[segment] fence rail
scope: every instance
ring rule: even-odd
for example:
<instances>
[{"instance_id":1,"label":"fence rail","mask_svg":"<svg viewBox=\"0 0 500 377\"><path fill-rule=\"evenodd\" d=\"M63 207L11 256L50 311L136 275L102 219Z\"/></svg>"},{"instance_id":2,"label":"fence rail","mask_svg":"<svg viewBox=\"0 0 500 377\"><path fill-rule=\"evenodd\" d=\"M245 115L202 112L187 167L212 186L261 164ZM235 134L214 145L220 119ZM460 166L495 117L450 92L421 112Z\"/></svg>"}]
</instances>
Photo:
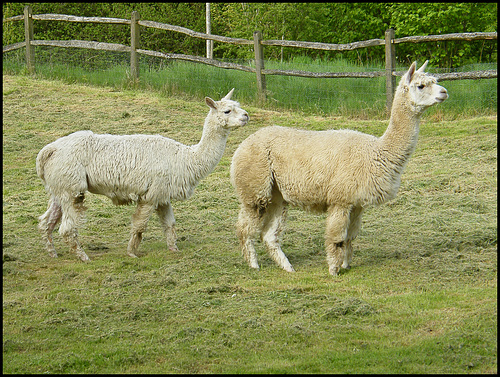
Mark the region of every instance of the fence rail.
<instances>
[{"instance_id":1,"label":"fence rail","mask_svg":"<svg viewBox=\"0 0 500 377\"><path fill-rule=\"evenodd\" d=\"M395 78L405 73L395 71L395 45L402 43L412 43L431 42L451 40L490 40L497 39L497 32L487 32L461 33L395 38L393 29L386 30L385 39L374 39L344 44L332 44L326 43L280 40L263 40L260 31L254 32L253 40L226 37L198 32L182 27L153 21L141 20L138 12L132 12L131 19L100 17L83 17L70 15L52 14L33 15L31 6L25 6L24 14L3 19L3 23L24 20L25 28L25 41L3 47L3 53L22 48L26 48L26 62L29 72L33 73L35 69L34 46L53 46L69 48L80 48L131 53L131 76L134 81L139 79L139 69L137 59L137 54L152 56L167 59L176 59L209 65L225 69L235 69L256 74L257 87L259 99L266 101L265 75L280 75L315 78L365 78L386 77L386 107L390 110L396 85ZM355 49L379 46L385 46L386 66L384 71L374 72L315 72L292 70L264 69L263 46L274 46L304 48L334 51L350 51ZM195 38L239 45L253 45L255 54L255 67L221 61L198 56L168 53L140 49L140 38L139 27L145 27L171 31L185 34ZM33 40L33 20L40 20L118 24L131 25L131 42L130 46L114 43L74 40L61 41L47 40ZM489 79L497 77L497 70L477 71L434 74L438 80Z\"/></svg>"}]
</instances>

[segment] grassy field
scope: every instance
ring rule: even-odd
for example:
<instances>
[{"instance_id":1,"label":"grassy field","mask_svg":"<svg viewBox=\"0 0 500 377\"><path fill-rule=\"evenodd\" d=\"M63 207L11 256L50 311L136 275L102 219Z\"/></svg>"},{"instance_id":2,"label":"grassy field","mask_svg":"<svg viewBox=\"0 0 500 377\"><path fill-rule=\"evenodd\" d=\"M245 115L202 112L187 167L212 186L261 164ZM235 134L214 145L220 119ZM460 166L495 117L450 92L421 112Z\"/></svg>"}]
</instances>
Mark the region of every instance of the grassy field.
<instances>
[{"instance_id":1,"label":"grassy field","mask_svg":"<svg viewBox=\"0 0 500 377\"><path fill-rule=\"evenodd\" d=\"M236 87L234 96L250 114L250 124L230 134L224 157L211 175L201 182L191 200L174 203L180 252L167 252L157 217L152 216L136 260L125 255L133 206L114 207L106 197L87 195L87 222L79 237L92 262L83 264L70 252L57 233L54 238L60 257L54 260L47 255L36 227L38 218L46 209L48 197L35 171L35 156L44 145L75 130L89 129L99 133L159 133L190 145L198 142L208 107L202 102L166 97L153 92L110 89L3 74L3 373L497 373L497 115L450 120L436 115L424 116L417 148L403 176L398 198L388 204L367 209L360 234L354 244L353 268L335 277L329 275L323 247L325 218L291 208L283 238L283 248L297 272L292 274L279 269L258 243L260 271L250 269L240 254L234 228L238 210L237 199L228 179L231 157L238 144L258 128L273 124L310 129L349 128L381 136L387 125L387 119L367 120L264 110L248 105L238 95L244 88ZM217 92L206 92L207 96L218 97Z\"/></svg>"}]
</instances>

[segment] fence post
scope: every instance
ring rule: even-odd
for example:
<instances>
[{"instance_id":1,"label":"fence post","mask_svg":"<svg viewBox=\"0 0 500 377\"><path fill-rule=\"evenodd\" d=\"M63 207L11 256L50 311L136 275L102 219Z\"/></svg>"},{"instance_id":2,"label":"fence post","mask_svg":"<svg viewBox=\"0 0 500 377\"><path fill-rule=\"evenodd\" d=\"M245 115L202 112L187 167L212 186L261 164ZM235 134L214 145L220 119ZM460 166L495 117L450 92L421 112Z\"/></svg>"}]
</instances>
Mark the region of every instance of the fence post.
<instances>
[{"instance_id":1,"label":"fence post","mask_svg":"<svg viewBox=\"0 0 500 377\"><path fill-rule=\"evenodd\" d=\"M256 71L257 85L259 101L262 103L266 100L266 88L265 75L262 74L262 70L264 69L263 50L263 46L261 43L262 39L262 35L260 31L256 31L253 33L254 41L255 63Z\"/></svg>"},{"instance_id":2,"label":"fence post","mask_svg":"<svg viewBox=\"0 0 500 377\"><path fill-rule=\"evenodd\" d=\"M395 46L392 42L395 38L395 33L393 27L385 31L385 58L386 80L386 107L389 114L391 111L395 88L396 86L396 78L393 74L395 71Z\"/></svg>"},{"instance_id":3,"label":"fence post","mask_svg":"<svg viewBox=\"0 0 500 377\"><path fill-rule=\"evenodd\" d=\"M206 34L211 34L211 8L210 3L206 3ZM213 59L213 40L206 39L206 57L209 59Z\"/></svg>"},{"instance_id":4,"label":"fence post","mask_svg":"<svg viewBox=\"0 0 500 377\"><path fill-rule=\"evenodd\" d=\"M140 17L139 13L133 10L131 20L131 52L130 56L131 72L131 78L134 83L138 82L139 76L139 70L138 55L136 50L140 47L140 27L138 24Z\"/></svg>"},{"instance_id":5,"label":"fence post","mask_svg":"<svg viewBox=\"0 0 500 377\"><path fill-rule=\"evenodd\" d=\"M32 14L32 10L31 6L25 6L24 11L25 38L26 44L26 64L29 74L33 74L35 70L35 66L34 47L31 42L34 38L34 31Z\"/></svg>"}]
</instances>

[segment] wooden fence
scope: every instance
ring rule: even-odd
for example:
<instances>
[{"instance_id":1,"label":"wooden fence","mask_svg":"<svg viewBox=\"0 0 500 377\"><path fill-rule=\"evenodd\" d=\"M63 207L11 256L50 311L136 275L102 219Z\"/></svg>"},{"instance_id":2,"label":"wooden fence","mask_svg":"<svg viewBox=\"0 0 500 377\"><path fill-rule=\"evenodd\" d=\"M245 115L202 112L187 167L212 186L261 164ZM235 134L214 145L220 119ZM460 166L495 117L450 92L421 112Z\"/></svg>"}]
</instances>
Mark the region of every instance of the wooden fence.
<instances>
[{"instance_id":1,"label":"wooden fence","mask_svg":"<svg viewBox=\"0 0 500 377\"><path fill-rule=\"evenodd\" d=\"M3 20L5 22L24 20L25 30L25 41L3 47L3 53L21 48L26 48L26 62L29 72L33 73L35 69L34 46L50 46L80 48L124 52L130 53L131 78L138 81L139 75L138 54L148 55L165 59L176 59L205 64L226 69L234 69L249 72L256 74L257 90L260 102L266 100L266 75L281 75L317 78L371 78L385 76L386 80L386 107L390 111L396 84L396 76L400 76L405 72L395 72L395 45L401 43L414 43L451 40L474 40L497 39L497 32L483 33L479 32L395 38L394 29L388 29L385 33L385 38L342 44L335 44L280 40L263 40L261 31L254 31L253 40L233 38L197 32L186 28L152 21L141 20L138 12L132 12L131 19L110 18L102 17L84 17L55 14L47 14L33 15L31 6L25 6L23 15L11 17ZM311 72L305 71L264 69L264 46L275 46L305 48L334 51L344 51L385 45L385 71L373 72ZM140 27L154 28L182 33L192 37L212 41L242 45L253 45L255 56L255 67L225 62L198 56L166 53L140 49ZM120 44L75 40L58 41L50 40L33 40L33 20L52 20L72 22L83 22L130 25L131 33L131 41L130 46ZM440 81L470 79L488 79L497 77L497 70L480 71L434 74Z\"/></svg>"}]
</instances>

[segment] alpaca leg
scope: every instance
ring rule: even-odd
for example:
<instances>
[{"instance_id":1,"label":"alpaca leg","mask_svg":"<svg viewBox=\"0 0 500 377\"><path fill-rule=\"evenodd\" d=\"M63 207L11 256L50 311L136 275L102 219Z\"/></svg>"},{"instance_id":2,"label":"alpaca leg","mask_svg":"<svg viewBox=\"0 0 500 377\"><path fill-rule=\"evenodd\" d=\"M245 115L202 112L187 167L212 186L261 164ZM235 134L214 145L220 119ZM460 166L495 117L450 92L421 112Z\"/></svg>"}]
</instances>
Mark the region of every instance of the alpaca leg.
<instances>
[{"instance_id":1,"label":"alpaca leg","mask_svg":"<svg viewBox=\"0 0 500 377\"><path fill-rule=\"evenodd\" d=\"M253 244L253 239L260 229L260 217L257 210L242 205L239 213L239 217L236 226L236 232L239 239L243 257L249 264L251 268L259 269L256 251Z\"/></svg>"},{"instance_id":2,"label":"alpaca leg","mask_svg":"<svg viewBox=\"0 0 500 377\"><path fill-rule=\"evenodd\" d=\"M345 243L347 238L349 219L351 208L349 207L335 206L329 209L328 213L325 238L326 240L326 248L327 260L329 267L329 273L334 276L338 274L340 268L344 261L345 255Z\"/></svg>"},{"instance_id":3,"label":"alpaca leg","mask_svg":"<svg viewBox=\"0 0 500 377\"><path fill-rule=\"evenodd\" d=\"M352 261L353 253L352 242L357 236L359 232L361 225L361 221L363 209L362 207L356 207L351 211L350 218L350 224L348 229L347 238L345 245L345 250L344 261L341 268L349 269Z\"/></svg>"},{"instance_id":4,"label":"alpaca leg","mask_svg":"<svg viewBox=\"0 0 500 377\"><path fill-rule=\"evenodd\" d=\"M82 248L78 240L78 228L82 221L86 209L83 204L84 198L84 194L82 193L75 198L68 199L66 198L61 200L62 220L59 228L59 232L65 241L70 246L70 250L75 253L82 261L89 261L89 258Z\"/></svg>"},{"instance_id":5,"label":"alpaca leg","mask_svg":"<svg viewBox=\"0 0 500 377\"><path fill-rule=\"evenodd\" d=\"M282 198L274 198L274 196L266 212L263 222L264 223L261 237L267 248L270 255L277 264L286 271L291 272L295 272L288 259L281 249L279 242L279 236L283 229L286 217L286 206L284 206Z\"/></svg>"},{"instance_id":6,"label":"alpaca leg","mask_svg":"<svg viewBox=\"0 0 500 377\"><path fill-rule=\"evenodd\" d=\"M350 269L351 267L350 265L352 261L353 252L352 245L352 240L349 239L345 241L344 248L344 257L343 262L341 267L345 269Z\"/></svg>"},{"instance_id":7,"label":"alpaca leg","mask_svg":"<svg viewBox=\"0 0 500 377\"><path fill-rule=\"evenodd\" d=\"M42 238L45 242L47 251L51 257L58 257L53 243L52 234L53 231L58 222L60 221L62 216L62 212L61 207L54 196L51 196L48 207L47 211L43 215L38 218L39 222L38 227L42 234Z\"/></svg>"},{"instance_id":8,"label":"alpaca leg","mask_svg":"<svg viewBox=\"0 0 500 377\"><path fill-rule=\"evenodd\" d=\"M175 219L172 206L169 202L158 206L156 210L163 228L166 237L168 249L172 251L179 251L176 244Z\"/></svg>"},{"instance_id":9,"label":"alpaca leg","mask_svg":"<svg viewBox=\"0 0 500 377\"><path fill-rule=\"evenodd\" d=\"M132 257L137 257L136 252L141 241L143 232L145 232L148 221L151 214L154 208L152 205L144 203L138 202L136 212L133 214L132 219L131 238L129 242L127 250L127 254Z\"/></svg>"}]
</instances>

